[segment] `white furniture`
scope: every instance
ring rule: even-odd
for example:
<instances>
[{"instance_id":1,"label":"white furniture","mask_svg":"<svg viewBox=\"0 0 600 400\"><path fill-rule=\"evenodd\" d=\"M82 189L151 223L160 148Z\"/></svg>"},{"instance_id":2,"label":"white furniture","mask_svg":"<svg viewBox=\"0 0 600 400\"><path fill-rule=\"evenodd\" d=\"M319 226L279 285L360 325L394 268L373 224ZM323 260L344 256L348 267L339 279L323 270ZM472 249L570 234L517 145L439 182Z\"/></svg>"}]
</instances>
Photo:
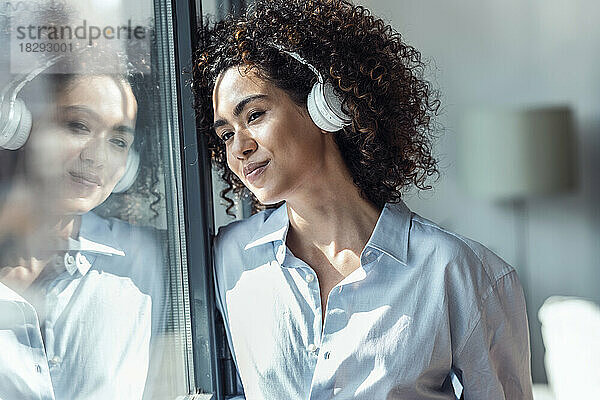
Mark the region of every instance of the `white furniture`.
<instances>
[{"instance_id":1,"label":"white furniture","mask_svg":"<svg viewBox=\"0 0 600 400\"><path fill-rule=\"evenodd\" d=\"M600 399L600 307L591 301L575 297L565 297L553 296L546 300L537 314L542 325L542 334L546 350L545 357L545 364L549 385L554 395L555 400L577 400ZM542 397L553 394L545 391L543 387L538 387L538 396L536 400L554 399L552 397Z\"/></svg>"},{"instance_id":2,"label":"white furniture","mask_svg":"<svg viewBox=\"0 0 600 400\"><path fill-rule=\"evenodd\" d=\"M533 399L536 400L556 400L556 399L551 389L548 385L544 384L534 384L533 387Z\"/></svg>"}]
</instances>

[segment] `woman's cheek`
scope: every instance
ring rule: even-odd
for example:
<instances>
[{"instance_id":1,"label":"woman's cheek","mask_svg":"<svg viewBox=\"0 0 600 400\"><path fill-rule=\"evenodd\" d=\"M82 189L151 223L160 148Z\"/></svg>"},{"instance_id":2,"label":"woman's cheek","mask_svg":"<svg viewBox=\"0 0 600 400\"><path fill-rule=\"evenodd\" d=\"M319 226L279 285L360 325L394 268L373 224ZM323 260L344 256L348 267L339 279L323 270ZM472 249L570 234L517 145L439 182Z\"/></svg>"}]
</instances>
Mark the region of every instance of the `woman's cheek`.
<instances>
[{"instance_id":1,"label":"woman's cheek","mask_svg":"<svg viewBox=\"0 0 600 400\"><path fill-rule=\"evenodd\" d=\"M65 135L57 128L49 128L42 131L32 132L29 143L26 144L27 148L28 170L38 177L51 180L64 174L65 167L71 159L75 158L77 154L77 146L71 141L64 141Z\"/></svg>"},{"instance_id":2,"label":"woman's cheek","mask_svg":"<svg viewBox=\"0 0 600 400\"><path fill-rule=\"evenodd\" d=\"M110 178L109 176L111 191L112 191L123 175L124 175L126 167L126 163L127 159L125 158L121 158L118 164L114 165L110 172Z\"/></svg>"},{"instance_id":3,"label":"woman's cheek","mask_svg":"<svg viewBox=\"0 0 600 400\"><path fill-rule=\"evenodd\" d=\"M239 179L243 181L243 177L242 168L243 168L240 164L239 160L238 160L232 155L228 152L227 155L227 164L229 168Z\"/></svg>"}]
</instances>

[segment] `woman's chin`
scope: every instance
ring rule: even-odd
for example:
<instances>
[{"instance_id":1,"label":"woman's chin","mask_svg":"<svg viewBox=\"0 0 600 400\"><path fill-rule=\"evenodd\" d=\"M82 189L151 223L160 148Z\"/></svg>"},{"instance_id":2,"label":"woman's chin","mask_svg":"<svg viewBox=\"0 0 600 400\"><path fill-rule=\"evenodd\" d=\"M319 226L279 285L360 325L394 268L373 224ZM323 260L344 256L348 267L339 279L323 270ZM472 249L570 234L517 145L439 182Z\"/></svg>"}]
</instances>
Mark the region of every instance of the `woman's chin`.
<instances>
[{"instance_id":1,"label":"woman's chin","mask_svg":"<svg viewBox=\"0 0 600 400\"><path fill-rule=\"evenodd\" d=\"M98 199L90 198L79 198L75 197L75 198L64 199L58 204L57 211L66 215L79 215L84 214L90 211L103 202Z\"/></svg>"},{"instance_id":2,"label":"woman's chin","mask_svg":"<svg viewBox=\"0 0 600 400\"><path fill-rule=\"evenodd\" d=\"M279 203L284 200L278 191L277 194L273 191L268 190L264 188L259 189L255 189L251 191L261 204L266 205L274 205Z\"/></svg>"}]
</instances>

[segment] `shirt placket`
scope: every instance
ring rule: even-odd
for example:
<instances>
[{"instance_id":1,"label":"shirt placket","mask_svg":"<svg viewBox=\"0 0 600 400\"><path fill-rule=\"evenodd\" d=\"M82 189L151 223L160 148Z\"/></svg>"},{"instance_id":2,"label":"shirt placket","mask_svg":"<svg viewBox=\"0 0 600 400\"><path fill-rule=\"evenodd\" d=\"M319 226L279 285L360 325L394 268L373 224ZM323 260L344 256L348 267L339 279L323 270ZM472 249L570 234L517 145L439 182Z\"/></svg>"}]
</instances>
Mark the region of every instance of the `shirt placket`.
<instances>
[{"instance_id":1,"label":"shirt placket","mask_svg":"<svg viewBox=\"0 0 600 400\"><path fill-rule=\"evenodd\" d=\"M331 335L346 326L348 315L341 305L346 303L341 300L342 292L348 291L345 286L355 284L363 279L376 261L380 253L374 249L366 250L361 256L361 267L339 283L330 291L323 319L322 318L322 308L319 282L316 274L310 266L293 255L281 241L280 244L274 248L276 257L280 265L284 266L284 258L286 259L285 266L289 268L295 268L302 279L303 284L309 295L306 299L313 310L313 322L312 337L307 338L306 348L313 372L310 387L309 399L318 399L330 397L342 388L336 388L327 380L326 376L334 376L337 365L333 356L334 346L330 339Z\"/></svg>"},{"instance_id":2,"label":"shirt placket","mask_svg":"<svg viewBox=\"0 0 600 400\"><path fill-rule=\"evenodd\" d=\"M349 301L344 301L342 296L351 295L348 285L355 285L364 279L378 258L378 252L374 250L368 250L361 256L361 267L352 273L331 289L328 298L324 316L322 329L319 330L320 336L320 345L318 348L318 357L312 379L309 399L318 399L329 398L337 394L342 388L336 387L334 383L330 381L328 377L334 377L339 365L335 356L336 345L342 345L332 340L333 335L344 328L348 322L348 310L344 309L343 304L349 304ZM317 281L316 286L320 305L319 285ZM321 315L319 315L319 325L321 321Z\"/></svg>"},{"instance_id":3,"label":"shirt placket","mask_svg":"<svg viewBox=\"0 0 600 400\"><path fill-rule=\"evenodd\" d=\"M308 265L301 267L301 272L303 275L310 294L311 307L313 311L313 319L312 340L310 340L306 350L311 361L311 365L313 369L313 377L317 365L322 339L321 305L319 283L315 273Z\"/></svg>"},{"instance_id":4,"label":"shirt placket","mask_svg":"<svg viewBox=\"0 0 600 400\"><path fill-rule=\"evenodd\" d=\"M72 295L75 289L72 285L76 285L80 278L79 272L75 271L72 275L65 271L55 279L52 283L48 285L46 293L46 317L44 321L44 336L47 358L51 376L58 378L63 371L63 365L65 354L62 354L61 350L56 342L56 324L71 300Z\"/></svg>"},{"instance_id":5,"label":"shirt placket","mask_svg":"<svg viewBox=\"0 0 600 400\"><path fill-rule=\"evenodd\" d=\"M44 321L44 338L46 350L46 355L48 359L48 365L50 369L50 374L54 375L58 373L61 365L62 359L56 352L55 343L55 324L62 310L59 310L58 303L58 296L60 292L60 288L66 284L65 279L68 274L66 271L47 287L45 300L46 302L46 317Z\"/></svg>"},{"instance_id":6,"label":"shirt placket","mask_svg":"<svg viewBox=\"0 0 600 400\"><path fill-rule=\"evenodd\" d=\"M319 347L317 347L315 356L316 360L312 378L309 399L318 399L322 398L323 390L326 385L322 377L327 375L326 372L330 367L329 359L331 353L329 349L329 338L332 328L332 324L330 314L330 310L335 297L334 293L338 290L336 285L329 294L324 316L323 323L320 315L321 307L319 307L318 324L320 328L314 332L319 335ZM317 281L317 292L319 291ZM320 294L318 294L319 298L320 303Z\"/></svg>"},{"instance_id":7,"label":"shirt placket","mask_svg":"<svg viewBox=\"0 0 600 400\"><path fill-rule=\"evenodd\" d=\"M286 255L285 267L290 268L295 270L299 279L296 280L296 283L303 286L303 291L308 295L304 299L312 310L313 316L312 330L308 329L309 335L306 339L305 349L310 366L314 372L320 350L322 326L321 319L321 307L319 283L316 274L313 269L301 260L293 256L293 255L282 242L277 249L277 254L283 262L282 254ZM282 267L285 264L281 263Z\"/></svg>"},{"instance_id":8,"label":"shirt placket","mask_svg":"<svg viewBox=\"0 0 600 400\"><path fill-rule=\"evenodd\" d=\"M32 388L37 388L40 400L45 400L54 399L53 390L46 356L37 315L34 309L31 305L24 303L18 303L21 309L24 317L24 326L27 332L26 336L29 343L29 347L34 365L31 366L35 373L30 376L31 380L28 382Z\"/></svg>"}]
</instances>

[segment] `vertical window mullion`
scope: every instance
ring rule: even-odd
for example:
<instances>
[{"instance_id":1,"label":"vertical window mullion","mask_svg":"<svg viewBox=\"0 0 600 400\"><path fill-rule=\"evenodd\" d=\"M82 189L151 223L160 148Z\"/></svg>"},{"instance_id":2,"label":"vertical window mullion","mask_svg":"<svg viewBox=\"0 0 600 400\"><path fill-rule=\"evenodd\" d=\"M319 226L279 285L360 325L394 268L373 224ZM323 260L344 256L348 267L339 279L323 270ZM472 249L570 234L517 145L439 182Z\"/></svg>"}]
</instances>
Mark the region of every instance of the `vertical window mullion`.
<instances>
[{"instance_id":1,"label":"vertical window mullion","mask_svg":"<svg viewBox=\"0 0 600 400\"><path fill-rule=\"evenodd\" d=\"M191 315L191 330L193 341L194 375L196 393L213 393L216 399L224 398L220 392L219 375L216 357L217 351L215 332L215 310L212 279L211 239L213 231L211 167L210 162L205 156L205 143L197 138L192 94L190 85L192 62L192 53L196 45L197 23L201 23L201 9L198 4L198 0L173 0L174 13L177 87L179 95L178 103L182 156L183 184L187 245L187 259Z\"/></svg>"}]
</instances>

